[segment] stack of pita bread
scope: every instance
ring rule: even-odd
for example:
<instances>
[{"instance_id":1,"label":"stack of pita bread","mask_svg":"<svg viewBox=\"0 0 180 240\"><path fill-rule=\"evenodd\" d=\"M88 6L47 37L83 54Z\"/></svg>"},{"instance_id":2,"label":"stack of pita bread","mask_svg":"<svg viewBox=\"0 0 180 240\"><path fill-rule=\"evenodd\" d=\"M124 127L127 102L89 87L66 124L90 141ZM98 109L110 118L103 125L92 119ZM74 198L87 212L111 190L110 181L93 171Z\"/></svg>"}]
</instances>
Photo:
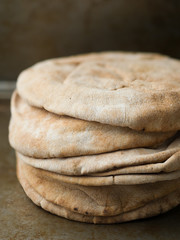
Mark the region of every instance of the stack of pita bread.
<instances>
[{"instance_id":1,"label":"stack of pita bread","mask_svg":"<svg viewBox=\"0 0 180 240\"><path fill-rule=\"evenodd\" d=\"M11 106L12 115L9 130L9 138L11 146L16 150L17 162L17 173L19 180L27 195L33 202L49 212L74 220L93 223L114 223L128 221L153 216L167 211L176 206L180 203L180 135L178 131L180 127L180 61L157 54L139 53L105 52L48 60L39 63L22 72L18 79L17 88L12 97Z\"/></svg>"}]
</instances>

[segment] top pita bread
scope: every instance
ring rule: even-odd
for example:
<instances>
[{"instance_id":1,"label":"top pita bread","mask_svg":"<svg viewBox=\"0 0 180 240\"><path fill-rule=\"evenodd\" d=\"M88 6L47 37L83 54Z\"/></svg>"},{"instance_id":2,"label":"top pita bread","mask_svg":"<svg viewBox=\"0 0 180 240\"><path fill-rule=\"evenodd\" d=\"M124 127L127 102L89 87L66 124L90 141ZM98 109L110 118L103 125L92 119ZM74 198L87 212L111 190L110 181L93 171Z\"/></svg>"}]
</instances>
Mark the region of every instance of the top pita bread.
<instances>
[{"instance_id":1,"label":"top pita bread","mask_svg":"<svg viewBox=\"0 0 180 240\"><path fill-rule=\"evenodd\" d=\"M86 120L93 121L130 128L137 130L154 131L171 131L180 129L180 101L180 61L156 54L116 53L109 53L92 54L81 56L50 60L39 63L24 71L19 76L17 85L18 93L31 104L35 106L44 108L49 111L61 115L66 115Z\"/></svg>"}]
</instances>

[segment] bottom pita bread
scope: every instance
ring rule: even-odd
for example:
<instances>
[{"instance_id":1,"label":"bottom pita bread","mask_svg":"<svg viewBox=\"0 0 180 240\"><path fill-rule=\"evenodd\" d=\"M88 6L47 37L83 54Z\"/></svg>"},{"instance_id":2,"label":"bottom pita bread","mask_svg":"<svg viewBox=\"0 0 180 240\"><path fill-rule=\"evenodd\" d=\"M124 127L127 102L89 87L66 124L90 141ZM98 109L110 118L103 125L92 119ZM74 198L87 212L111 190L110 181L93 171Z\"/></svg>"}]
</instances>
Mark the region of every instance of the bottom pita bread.
<instances>
[{"instance_id":1,"label":"bottom pita bread","mask_svg":"<svg viewBox=\"0 0 180 240\"><path fill-rule=\"evenodd\" d=\"M40 206L46 210L63 217L78 221L96 223L114 223L128 221L153 216L167 211L176 206L180 203L180 179L155 183L151 184L107 186L95 187L67 184L52 178L45 174L47 171L34 168L18 160L17 169L18 178L26 193L32 200L36 204Z\"/></svg>"}]
</instances>

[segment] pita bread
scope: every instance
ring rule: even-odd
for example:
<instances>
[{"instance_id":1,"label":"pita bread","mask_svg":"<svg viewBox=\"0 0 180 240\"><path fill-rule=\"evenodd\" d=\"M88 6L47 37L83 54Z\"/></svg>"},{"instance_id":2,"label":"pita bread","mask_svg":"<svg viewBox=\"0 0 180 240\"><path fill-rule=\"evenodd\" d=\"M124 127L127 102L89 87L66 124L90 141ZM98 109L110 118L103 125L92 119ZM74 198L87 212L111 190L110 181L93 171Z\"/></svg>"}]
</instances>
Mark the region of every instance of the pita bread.
<instances>
[{"instance_id":1,"label":"pita bread","mask_svg":"<svg viewBox=\"0 0 180 240\"><path fill-rule=\"evenodd\" d=\"M59 216L65 217L65 218L77 221L83 222L107 224L114 223L125 222L134 220L142 218L145 218L160 214L169 210L174 207L178 205L180 201L180 191L178 190L164 197L154 201L152 201L141 207L134 210L117 215L113 216L105 216L101 217L85 215L75 212L69 210L61 206L48 201L33 189L26 179L22 171L18 168L17 171L18 178L23 188L27 195L36 205L40 206L47 211L48 211Z\"/></svg>"},{"instance_id":2,"label":"pita bread","mask_svg":"<svg viewBox=\"0 0 180 240\"><path fill-rule=\"evenodd\" d=\"M50 113L45 110L28 105L16 92L13 93L11 104L11 112L12 114L9 129L9 140L12 147L23 154L31 157L40 158L62 157L86 155L108 152L123 149L156 146L173 136L176 132L158 133L147 133L135 131L128 128L117 127L99 123L86 121L81 120L65 116L61 116Z\"/></svg>"},{"instance_id":3,"label":"pita bread","mask_svg":"<svg viewBox=\"0 0 180 240\"><path fill-rule=\"evenodd\" d=\"M180 61L156 54L116 53L99 53L99 54L80 56L70 58L54 59L39 63L24 71L19 75L17 86L18 93L32 105L37 107L44 108L50 112L62 115L66 115L84 120L100 122L106 124L132 128L136 130L153 131L175 131L180 129L180 121L176 121L180 118Z\"/></svg>"},{"instance_id":4,"label":"pita bread","mask_svg":"<svg viewBox=\"0 0 180 240\"><path fill-rule=\"evenodd\" d=\"M180 149L180 137L178 136L174 140L169 143L167 143L156 149L138 148L137 149L121 150L115 152L93 155L76 157L62 158L40 159L31 158L18 153L17 154L22 160L28 164L38 168L58 173L62 175L88 175L102 172L106 172L122 168L136 166L140 166L146 164L161 163L165 162L162 166L162 171L167 172L175 171L179 169Z\"/></svg>"},{"instance_id":5,"label":"pita bread","mask_svg":"<svg viewBox=\"0 0 180 240\"><path fill-rule=\"evenodd\" d=\"M21 183L27 195L36 205L40 206L45 210L62 217L72 220L76 221L92 223L97 224L109 224L125 222L134 220L139 219L151 217L160 214L169 210L175 207L179 204L180 198L180 196L179 191L172 193L165 197L161 199L156 200L149 203L144 206L134 210L114 216L101 217L91 216L84 215L70 211L60 206L48 201L41 196L33 189L31 187L29 184L20 178Z\"/></svg>"},{"instance_id":6,"label":"pita bread","mask_svg":"<svg viewBox=\"0 0 180 240\"><path fill-rule=\"evenodd\" d=\"M128 172L128 171L124 174L118 173L122 171L120 170L124 170L127 168L123 168L116 171L117 174L111 175L106 172L106 174L101 173L88 176L72 176L57 174L55 174L52 172L42 170L45 175L48 175L49 178L57 180L61 182L73 184L77 184L85 186L96 186L119 185L129 185L129 184L133 185L158 182L176 179L180 178L180 164L178 164L178 168L173 171L169 172L161 172L156 174L152 171L145 174L142 170L139 175L136 171L137 168L141 170L141 166L135 166L130 168L133 169L134 167L134 172L133 174ZM23 163L23 159L21 154L17 154L17 160ZM172 165L176 166L176 164L172 162ZM152 164L155 168L156 168L156 164ZM142 169L145 168L143 164ZM177 161L176 157L174 161Z\"/></svg>"},{"instance_id":7,"label":"pita bread","mask_svg":"<svg viewBox=\"0 0 180 240\"><path fill-rule=\"evenodd\" d=\"M123 222L130 221L138 219L145 218L160 214L169 210L174 207L178 205L180 201L180 192L179 190L172 193L160 199L150 202L142 207L136 209L128 212L113 216L109 216L101 217L84 215L74 212L71 211L61 206L48 201L44 198L32 188L32 187L28 182L21 171L18 171L17 174L18 174L18 178L24 190L29 198L37 205L42 207L43 209L59 216L65 217L65 218L73 220L82 222L86 222L98 224L107 224Z\"/></svg>"},{"instance_id":8,"label":"pita bread","mask_svg":"<svg viewBox=\"0 0 180 240\"><path fill-rule=\"evenodd\" d=\"M154 173L166 173L173 172L179 170L180 170L180 152L178 152L174 154L173 153L172 157L168 158L166 161L159 163L146 164L134 166L130 166L121 168L118 169L105 172L90 174L93 176L113 176L125 174L137 174Z\"/></svg>"},{"instance_id":9,"label":"pita bread","mask_svg":"<svg viewBox=\"0 0 180 240\"><path fill-rule=\"evenodd\" d=\"M168 181L162 183L128 186L113 186L91 187L86 187L78 185L65 184L50 178L43 174L47 171L37 169L21 163L18 160L17 171L20 182L31 199L37 204L52 212L66 217L71 219L71 215L79 216L79 222L81 218L88 222L90 221L98 223L103 223L103 220L109 222L109 223L122 221L124 216L128 216L131 218L125 218L124 221L132 220L138 218L152 216L166 211L180 203L180 179L176 180ZM158 207L149 208L157 204L158 201ZM174 201L169 201L170 195ZM56 211L56 206L60 209L57 213ZM162 206L167 206L163 207L163 211L161 212ZM69 212L69 217L65 213ZM51 206L47 203L53 204ZM46 201L42 203L44 199Z\"/></svg>"}]
</instances>

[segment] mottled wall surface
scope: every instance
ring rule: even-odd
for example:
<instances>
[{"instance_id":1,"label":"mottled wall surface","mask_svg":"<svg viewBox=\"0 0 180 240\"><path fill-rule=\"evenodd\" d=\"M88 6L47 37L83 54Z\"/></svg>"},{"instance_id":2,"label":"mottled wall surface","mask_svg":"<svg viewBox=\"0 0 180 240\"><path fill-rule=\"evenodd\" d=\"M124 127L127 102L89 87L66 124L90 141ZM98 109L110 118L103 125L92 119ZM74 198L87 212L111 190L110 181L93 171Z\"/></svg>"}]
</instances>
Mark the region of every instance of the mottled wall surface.
<instances>
[{"instance_id":1,"label":"mottled wall surface","mask_svg":"<svg viewBox=\"0 0 180 240\"><path fill-rule=\"evenodd\" d=\"M151 51L160 52L176 57L180 58L180 1L176 0L93 0L4 0L0 0L0 80L15 80L20 71L38 61L49 58L74 54L93 51L110 50Z\"/></svg>"}]
</instances>

